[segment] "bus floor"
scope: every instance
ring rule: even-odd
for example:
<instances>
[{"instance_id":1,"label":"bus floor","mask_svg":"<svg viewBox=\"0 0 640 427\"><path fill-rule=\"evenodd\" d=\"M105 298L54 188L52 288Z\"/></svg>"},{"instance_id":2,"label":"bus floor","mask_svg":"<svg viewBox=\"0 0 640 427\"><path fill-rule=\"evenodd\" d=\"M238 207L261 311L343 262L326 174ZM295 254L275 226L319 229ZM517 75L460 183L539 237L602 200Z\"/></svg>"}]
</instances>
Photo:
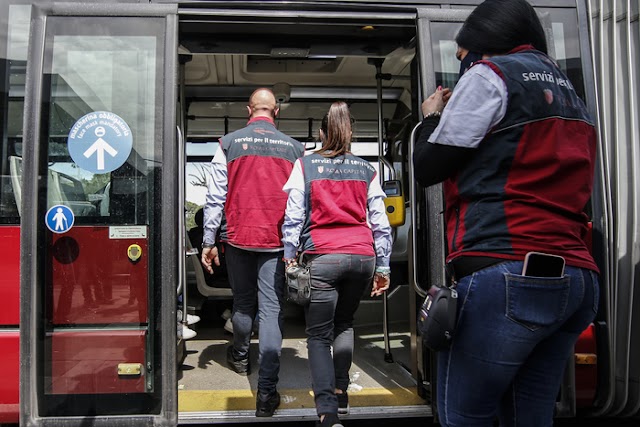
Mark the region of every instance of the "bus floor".
<instances>
[{"instance_id":1,"label":"bus floor","mask_svg":"<svg viewBox=\"0 0 640 427\"><path fill-rule=\"evenodd\" d=\"M223 329L225 321L218 315L219 309L207 314L208 307L206 303L199 315L204 319L194 326L198 335L186 343L186 356L178 371L178 406L181 422L202 417L209 419L245 419L254 417L256 392L258 376L258 343L257 334L252 337L250 349L251 375L239 376L226 365L226 348L231 344L233 336ZM431 410L418 395L415 382L407 368L410 362L410 339L408 322L390 324L390 345L392 361L386 362L381 320L376 324L357 324L354 328L354 360L350 371L351 383L349 387L350 417L367 418L391 412L406 412L412 416L427 415ZM304 326L304 316L301 308L293 305L288 305L285 311L285 326L278 389L281 395L281 403L273 419L312 419L316 417L311 384Z\"/></svg>"}]
</instances>

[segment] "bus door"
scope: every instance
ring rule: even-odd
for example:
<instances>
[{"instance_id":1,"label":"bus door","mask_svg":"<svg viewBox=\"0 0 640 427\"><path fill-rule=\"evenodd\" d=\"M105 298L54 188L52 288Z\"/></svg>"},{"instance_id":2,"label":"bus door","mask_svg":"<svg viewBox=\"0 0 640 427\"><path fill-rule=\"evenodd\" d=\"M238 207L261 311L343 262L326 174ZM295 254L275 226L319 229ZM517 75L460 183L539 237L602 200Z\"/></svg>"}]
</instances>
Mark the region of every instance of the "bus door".
<instances>
[{"instance_id":1,"label":"bus door","mask_svg":"<svg viewBox=\"0 0 640 427\"><path fill-rule=\"evenodd\" d=\"M414 290L415 301L411 308L417 308L424 298L429 286L445 284L445 266L446 250L444 216L444 201L441 183L424 189L416 183L412 161L417 125L411 137L408 160L411 207L411 216L414 220L411 237L410 282ZM571 2L542 2L537 3L536 10L546 33L549 55L554 58L572 82L578 94L590 108L593 114L595 110L595 96L592 85L593 81L585 10ZM455 55L457 47L455 37L473 7L463 9L418 9L419 55L422 100L427 98L439 86L454 89L458 79L460 64ZM609 390L609 367L595 364L596 343L592 326L583 333L576 347L576 357L569 358L565 378L557 404L557 415L562 416L571 416L576 414L577 409L593 407L596 403L596 389ZM422 346L420 336L412 333L413 344L416 348L419 390L433 405L435 414L435 386L436 380L434 354ZM603 212L601 183L596 181L591 206L585 207L594 225L594 237L602 236ZM602 352L607 354L611 351L606 328L606 309L601 309L596 325ZM595 240L593 251L597 260L607 251L600 237ZM608 286L605 281L602 292L607 293ZM412 320L417 317L412 312Z\"/></svg>"},{"instance_id":2,"label":"bus door","mask_svg":"<svg viewBox=\"0 0 640 427\"><path fill-rule=\"evenodd\" d=\"M177 5L52 3L31 8L31 29L24 114L24 141L13 161L17 179L21 180L21 375L20 406L21 426L71 426L78 425L114 426L177 425L176 354L176 288L179 280L178 261L183 249L178 222L178 146L176 142L175 85L177 22Z\"/></svg>"},{"instance_id":3,"label":"bus door","mask_svg":"<svg viewBox=\"0 0 640 427\"><path fill-rule=\"evenodd\" d=\"M417 126L411 136L408 156L409 182L411 205L411 216L414 220L411 235L410 283L413 287L415 300L412 306L416 313L412 313L412 322L417 319L417 308L425 297L430 285L441 285L445 283L445 248L444 201L441 183L424 189L416 183L412 159ZM426 99L439 86L453 88L457 81L459 64L455 55L457 47L455 37L469 13L468 10L419 9L417 23L419 37L420 93L418 99ZM412 332L417 358L417 375L419 391L432 406L433 414L437 414L435 389L436 385L435 367L435 355L423 347L420 335Z\"/></svg>"}]
</instances>

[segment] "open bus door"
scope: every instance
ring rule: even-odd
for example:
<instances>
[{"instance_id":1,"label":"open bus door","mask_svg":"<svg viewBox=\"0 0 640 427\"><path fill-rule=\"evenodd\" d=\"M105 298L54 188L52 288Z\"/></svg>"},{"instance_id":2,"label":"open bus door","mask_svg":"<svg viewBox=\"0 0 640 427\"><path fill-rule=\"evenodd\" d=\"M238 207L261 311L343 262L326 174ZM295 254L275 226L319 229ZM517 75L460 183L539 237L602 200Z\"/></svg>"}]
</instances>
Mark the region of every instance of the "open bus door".
<instances>
[{"instance_id":1,"label":"open bus door","mask_svg":"<svg viewBox=\"0 0 640 427\"><path fill-rule=\"evenodd\" d=\"M184 255L179 227L178 152L175 115L177 5L51 3L33 6L24 113L24 136L20 159L14 159L16 173L22 182L20 359L21 363L20 419L23 426L68 426L81 425L112 426L177 425L176 355L176 287L179 277L178 258Z\"/></svg>"},{"instance_id":2,"label":"open bus door","mask_svg":"<svg viewBox=\"0 0 640 427\"><path fill-rule=\"evenodd\" d=\"M411 134L408 153L409 184L410 190L412 227L411 234L410 284L414 290L415 300L412 307L416 312L412 314L412 322L417 319L417 307L426 296L427 291L431 285L443 285L446 279L445 272L446 246L444 216L444 201L441 183L424 189L416 183L412 160L418 124ZM417 19L420 72L420 99L426 99L438 86L453 88L457 81L459 64L455 56L456 49L455 36L470 12L469 10L447 10L419 9ZM431 405L434 416L437 414L436 377L435 355L423 346L416 327L412 325L412 337L415 341L417 363L418 390Z\"/></svg>"}]
</instances>

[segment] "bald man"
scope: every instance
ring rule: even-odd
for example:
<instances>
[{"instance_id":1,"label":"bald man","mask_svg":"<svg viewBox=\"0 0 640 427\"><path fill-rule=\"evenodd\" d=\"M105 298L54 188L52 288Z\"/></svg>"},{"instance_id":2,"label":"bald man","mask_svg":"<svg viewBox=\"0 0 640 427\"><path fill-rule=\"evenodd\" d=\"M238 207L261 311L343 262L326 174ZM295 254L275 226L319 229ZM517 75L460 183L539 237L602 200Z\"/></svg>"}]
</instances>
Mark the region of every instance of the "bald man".
<instances>
[{"instance_id":1,"label":"bald man","mask_svg":"<svg viewBox=\"0 0 640 427\"><path fill-rule=\"evenodd\" d=\"M250 374L249 347L253 323L257 312L259 325L259 370L256 417L271 417L281 401L277 388L282 340L284 292L285 285L282 236L281 231L287 199L287 195L282 189L292 170L295 161L304 155L304 147L301 143L277 130L274 123L278 110L273 92L265 87L253 91L247 107L249 118L247 126L223 137L212 161L205 207L202 264L212 274L213 264L220 265L216 243L216 234L220 228L220 240L224 246L228 274L233 294L233 345L227 348L227 361L231 369L242 376ZM223 213L227 224L221 228Z\"/></svg>"}]
</instances>

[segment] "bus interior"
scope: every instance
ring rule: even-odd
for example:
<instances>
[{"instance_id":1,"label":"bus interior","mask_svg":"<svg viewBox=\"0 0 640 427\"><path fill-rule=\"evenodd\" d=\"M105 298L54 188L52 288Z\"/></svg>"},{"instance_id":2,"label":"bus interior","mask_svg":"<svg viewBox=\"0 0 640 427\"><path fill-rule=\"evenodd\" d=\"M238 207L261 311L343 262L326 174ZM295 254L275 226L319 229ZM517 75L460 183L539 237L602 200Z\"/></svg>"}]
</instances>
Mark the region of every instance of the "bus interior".
<instances>
[{"instance_id":1,"label":"bus interior","mask_svg":"<svg viewBox=\"0 0 640 427\"><path fill-rule=\"evenodd\" d=\"M407 187L406 154L410 132L418 121L415 22L362 19L356 14L335 19L319 18L300 24L285 21L261 20L257 22L220 22L219 17L184 14L180 21L179 80L185 84L179 89L186 140L186 196L188 213L195 194L202 195L203 170L217 148L218 137L246 125L248 97L257 87L268 87L274 91L280 111L275 123L280 130L304 143L308 153L319 147L318 131L322 119L333 101L347 101L354 120L352 152L371 162L386 180L398 179ZM364 294L355 321L355 348L350 393L351 417L369 417L391 412L426 416L430 413L415 380L416 362L411 353L407 251L410 217L396 229L392 263L393 284L385 301ZM187 292L189 304L203 320L193 326L198 335L187 342L185 356L179 371L179 407L181 420L197 418L207 411L213 417L252 413L255 406L256 368L245 380L226 367L225 351L232 337L225 327L224 311L232 308L224 268L215 270L213 277L205 279L197 255L187 261ZM302 308L287 302L279 387L283 400L276 415L286 417L314 417ZM257 342L254 335L250 351L252 366L257 366Z\"/></svg>"}]
</instances>

